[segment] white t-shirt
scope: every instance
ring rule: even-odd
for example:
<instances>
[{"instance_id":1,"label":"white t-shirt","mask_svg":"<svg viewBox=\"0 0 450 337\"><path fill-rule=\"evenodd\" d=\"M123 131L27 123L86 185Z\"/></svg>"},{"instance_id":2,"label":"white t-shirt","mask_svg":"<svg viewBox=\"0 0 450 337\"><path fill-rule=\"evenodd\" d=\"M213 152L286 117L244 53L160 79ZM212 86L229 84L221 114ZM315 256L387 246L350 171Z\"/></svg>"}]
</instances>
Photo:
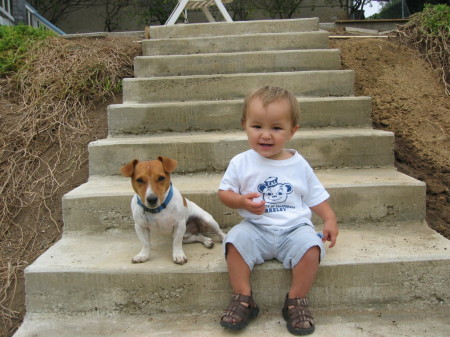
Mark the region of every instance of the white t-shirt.
<instances>
[{"instance_id":1,"label":"white t-shirt","mask_svg":"<svg viewBox=\"0 0 450 337\"><path fill-rule=\"evenodd\" d=\"M240 215L252 223L271 226L281 226L288 227L297 225L301 223L306 223L312 226L311 217L312 213L310 207L315 206L328 199L329 195L316 176L307 161L296 150L287 150L294 155L286 160L273 160L265 158L253 150L249 150L235 156L230 162L219 186L219 190L229 190L242 195L255 192L260 193L261 197L253 200L254 202L265 200L266 208L264 215L257 215L242 209L237 210Z\"/></svg>"}]
</instances>

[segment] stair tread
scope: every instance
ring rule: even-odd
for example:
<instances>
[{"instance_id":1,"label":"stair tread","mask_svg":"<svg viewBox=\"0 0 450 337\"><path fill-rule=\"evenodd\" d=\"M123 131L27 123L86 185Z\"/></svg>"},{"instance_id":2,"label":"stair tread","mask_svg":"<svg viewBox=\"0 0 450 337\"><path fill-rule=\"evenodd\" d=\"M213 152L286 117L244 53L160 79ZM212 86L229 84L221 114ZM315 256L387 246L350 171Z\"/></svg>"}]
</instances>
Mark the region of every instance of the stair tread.
<instances>
[{"instance_id":1,"label":"stair tread","mask_svg":"<svg viewBox=\"0 0 450 337\"><path fill-rule=\"evenodd\" d=\"M223 74L210 74L192 75L170 76L159 77L125 78L122 80L125 82L135 82L158 81L179 80L206 79L244 77L274 76L279 76L281 72L258 72L254 73L245 73ZM284 77L293 76L300 74L316 76L320 74L328 73L339 74L353 74L355 70L342 69L337 70L317 70L295 71L283 72L281 73Z\"/></svg>"},{"instance_id":2,"label":"stair tread","mask_svg":"<svg viewBox=\"0 0 450 337\"><path fill-rule=\"evenodd\" d=\"M185 58L200 57L235 57L249 55L257 54L259 56L270 56L274 55L280 57L284 56L286 54L297 54L320 53L324 53L333 54L340 53L339 49L330 48L328 49L311 49L297 50L299 49L291 50L279 50L257 51L246 51L229 53L223 52L206 53L202 54L198 53L199 54L163 55L146 55L138 56L134 59L141 60L149 60L162 59L166 60L175 59Z\"/></svg>"},{"instance_id":3,"label":"stair tread","mask_svg":"<svg viewBox=\"0 0 450 337\"><path fill-rule=\"evenodd\" d=\"M202 53L217 52L231 53L235 52L246 51L283 50L303 50L311 48L320 49L324 50L329 48L329 33L326 31L311 31L307 32L292 32L270 33L258 33L237 35L190 37L175 37L168 39L163 39L153 38L142 41L143 55L185 55Z\"/></svg>"},{"instance_id":4,"label":"stair tread","mask_svg":"<svg viewBox=\"0 0 450 337\"><path fill-rule=\"evenodd\" d=\"M235 99L227 101L223 100L210 101L168 102L129 103L109 105L108 110L109 136L130 135L134 136L156 134L162 131L179 132L198 130L210 131L219 130L242 130L239 120L242 114L243 99ZM303 130L309 128L354 127L372 127L370 116L372 101L370 97L363 96L357 97L351 96L349 97L325 97L321 98L305 97L297 97L301 109L300 124Z\"/></svg>"},{"instance_id":5,"label":"stair tread","mask_svg":"<svg viewBox=\"0 0 450 337\"><path fill-rule=\"evenodd\" d=\"M194 23L186 25L160 26L150 26L150 35L155 38L165 38L169 39L174 37L187 36L220 36L233 35L245 33L247 34L252 33L294 31L319 31L319 22L318 18L303 18L299 19L294 19L257 20L247 21L236 21L230 24L225 22L203 23Z\"/></svg>"},{"instance_id":6,"label":"stair tread","mask_svg":"<svg viewBox=\"0 0 450 337\"><path fill-rule=\"evenodd\" d=\"M147 135L142 135L134 136L132 135L111 137L91 142L90 146L125 144L180 143L201 143L223 141L237 141L248 140L245 132L241 130L234 131L188 132L164 132ZM392 132L380 130L376 130L369 127L350 128L333 128L320 128L302 129L294 135L293 139L309 139L339 137L370 136L392 137Z\"/></svg>"},{"instance_id":7,"label":"stair tread","mask_svg":"<svg viewBox=\"0 0 450 337\"><path fill-rule=\"evenodd\" d=\"M306 35L329 35L328 31L321 30L317 31L308 31L286 32L261 32L239 34L234 35L210 36L197 36L177 37L173 37L169 39L165 38L153 38L140 41L144 44L152 44L152 42L164 41L168 41L169 43L174 42L178 40L185 41L199 40L212 39L232 39L248 37L254 37L258 36L270 38L283 38L291 36Z\"/></svg>"},{"instance_id":8,"label":"stair tread","mask_svg":"<svg viewBox=\"0 0 450 337\"><path fill-rule=\"evenodd\" d=\"M152 256L148 262L141 264L132 264L131 259L141 248L136 234L130 231L126 233L81 234L77 233L66 234L52 247L27 268L27 273L72 272L107 273L132 274L136 273L155 274L200 273L220 273L226 271L226 266L221 245L218 241L213 249L207 249L200 244L192 244L182 245L189 260L187 264L179 266L173 263L171 259L171 238L155 234L152 239ZM336 246L330 249L326 243L327 256L321 263L322 267L338 267L342 265L351 265L412 262L434 260L445 260L450 258L450 241L429 228L425 222L415 222L381 223L369 226L342 225ZM275 261L268 261L254 269L277 270L283 270L282 264Z\"/></svg>"},{"instance_id":9,"label":"stair tread","mask_svg":"<svg viewBox=\"0 0 450 337\"><path fill-rule=\"evenodd\" d=\"M201 75L170 76L138 78L127 78L123 80L123 102L140 102L205 100L223 100L241 98L252 88L270 84L274 86L280 86L289 87L293 93L300 96L311 97L352 96L354 92L354 70L338 70L293 71L279 72L268 72L242 73L212 75L208 74Z\"/></svg>"},{"instance_id":10,"label":"stair tread","mask_svg":"<svg viewBox=\"0 0 450 337\"><path fill-rule=\"evenodd\" d=\"M158 102L136 103L130 103L112 104L108 106L116 108L139 107L167 106L184 105L209 105L207 106L215 105L237 103L243 103L243 98L239 99L219 100L216 101L202 100L195 100L183 102ZM345 97L297 97L298 102L318 102L325 101L329 102L338 101L362 101L371 100L371 97L365 96L349 96Z\"/></svg>"},{"instance_id":11,"label":"stair tread","mask_svg":"<svg viewBox=\"0 0 450 337\"><path fill-rule=\"evenodd\" d=\"M424 183L411 177L401 173L392 168L369 168L367 169L336 169L316 170L315 172L319 179L326 188L335 188L347 186L396 186L400 185L423 186ZM91 176L87 182L67 193L64 197L65 199L85 197L124 195L130 195L134 194L128 177L116 176ZM207 173L185 174L172 173L172 183L183 193L216 193L223 173Z\"/></svg>"},{"instance_id":12,"label":"stair tread","mask_svg":"<svg viewBox=\"0 0 450 337\"><path fill-rule=\"evenodd\" d=\"M175 314L164 313L152 315L134 315L99 313L93 313L85 315L28 314L20 330L16 333L15 337L67 337L77 336L81 337L104 336L112 337L171 336L190 336L194 337L225 336L231 336L230 332L219 326L220 308L215 311L208 311L200 309L196 312L186 312ZM316 329L314 333L314 337L360 337L383 336L399 337L410 336L447 336L449 323L448 312L448 305L426 308L434 313L425 319L423 308L379 308L355 311L343 310L336 312L318 311L314 310ZM259 315L246 329L239 333L239 336L289 336L283 319L279 310L266 310L262 309ZM218 303L219 307L227 304Z\"/></svg>"}]
</instances>

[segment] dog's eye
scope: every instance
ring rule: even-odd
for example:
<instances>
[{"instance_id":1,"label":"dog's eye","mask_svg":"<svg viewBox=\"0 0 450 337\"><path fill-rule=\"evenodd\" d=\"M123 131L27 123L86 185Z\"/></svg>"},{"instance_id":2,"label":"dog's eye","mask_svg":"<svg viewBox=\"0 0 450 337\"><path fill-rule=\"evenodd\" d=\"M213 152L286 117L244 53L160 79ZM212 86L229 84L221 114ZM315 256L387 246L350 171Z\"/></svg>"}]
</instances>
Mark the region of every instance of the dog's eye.
<instances>
[{"instance_id":1,"label":"dog's eye","mask_svg":"<svg viewBox=\"0 0 450 337\"><path fill-rule=\"evenodd\" d=\"M144 182L145 181L141 178L136 179L136 182L140 184L143 184Z\"/></svg>"},{"instance_id":2,"label":"dog's eye","mask_svg":"<svg viewBox=\"0 0 450 337\"><path fill-rule=\"evenodd\" d=\"M161 182L165 180L167 178L164 176L160 176L158 179L159 182Z\"/></svg>"}]
</instances>

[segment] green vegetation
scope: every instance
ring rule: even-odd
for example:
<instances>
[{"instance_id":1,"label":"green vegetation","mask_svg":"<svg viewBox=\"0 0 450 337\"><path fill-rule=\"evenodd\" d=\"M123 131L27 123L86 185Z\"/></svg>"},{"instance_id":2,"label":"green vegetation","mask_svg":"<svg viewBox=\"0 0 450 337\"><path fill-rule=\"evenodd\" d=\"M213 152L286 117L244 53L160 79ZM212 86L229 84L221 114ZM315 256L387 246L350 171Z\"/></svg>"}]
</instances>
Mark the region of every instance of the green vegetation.
<instances>
[{"instance_id":1,"label":"green vegetation","mask_svg":"<svg viewBox=\"0 0 450 337\"><path fill-rule=\"evenodd\" d=\"M367 18L370 19L398 19L403 17L408 18L413 14L418 13L424 11L426 7L434 7L440 4L444 5L448 3L448 0L392 0L384 6L380 12Z\"/></svg>"},{"instance_id":2,"label":"green vegetation","mask_svg":"<svg viewBox=\"0 0 450 337\"><path fill-rule=\"evenodd\" d=\"M423 12L413 16L411 19L411 21L416 23L420 30L420 33L429 36L446 38L450 38L450 6L442 4L436 5L432 5L426 4Z\"/></svg>"},{"instance_id":3,"label":"green vegetation","mask_svg":"<svg viewBox=\"0 0 450 337\"><path fill-rule=\"evenodd\" d=\"M398 27L399 35L401 39L419 51L420 53L440 75L444 84L446 93L450 96L450 63L448 55L450 55L450 6L443 4L433 5L427 4L422 12L412 15L408 23Z\"/></svg>"},{"instance_id":4,"label":"green vegetation","mask_svg":"<svg viewBox=\"0 0 450 337\"><path fill-rule=\"evenodd\" d=\"M36 29L30 26L22 25L16 26L0 26L0 77L2 77L18 70L23 63L25 56L31 45L37 41L40 41L50 36L55 36L55 33L43 28Z\"/></svg>"}]
</instances>

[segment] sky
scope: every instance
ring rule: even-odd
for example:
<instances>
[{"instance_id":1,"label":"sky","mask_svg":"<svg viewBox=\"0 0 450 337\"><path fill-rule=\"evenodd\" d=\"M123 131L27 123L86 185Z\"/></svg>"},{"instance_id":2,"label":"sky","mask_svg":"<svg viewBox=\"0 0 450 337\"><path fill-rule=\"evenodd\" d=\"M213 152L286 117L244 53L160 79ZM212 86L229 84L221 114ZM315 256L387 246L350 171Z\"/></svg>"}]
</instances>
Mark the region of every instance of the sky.
<instances>
[{"instance_id":1,"label":"sky","mask_svg":"<svg viewBox=\"0 0 450 337\"><path fill-rule=\"evenodd\" d=\"M372 1L372 2L364 6L364 13L366 18L374 14L378 13L381 7L381 3L377 1Z\"/></svg>"}]
</instances>

